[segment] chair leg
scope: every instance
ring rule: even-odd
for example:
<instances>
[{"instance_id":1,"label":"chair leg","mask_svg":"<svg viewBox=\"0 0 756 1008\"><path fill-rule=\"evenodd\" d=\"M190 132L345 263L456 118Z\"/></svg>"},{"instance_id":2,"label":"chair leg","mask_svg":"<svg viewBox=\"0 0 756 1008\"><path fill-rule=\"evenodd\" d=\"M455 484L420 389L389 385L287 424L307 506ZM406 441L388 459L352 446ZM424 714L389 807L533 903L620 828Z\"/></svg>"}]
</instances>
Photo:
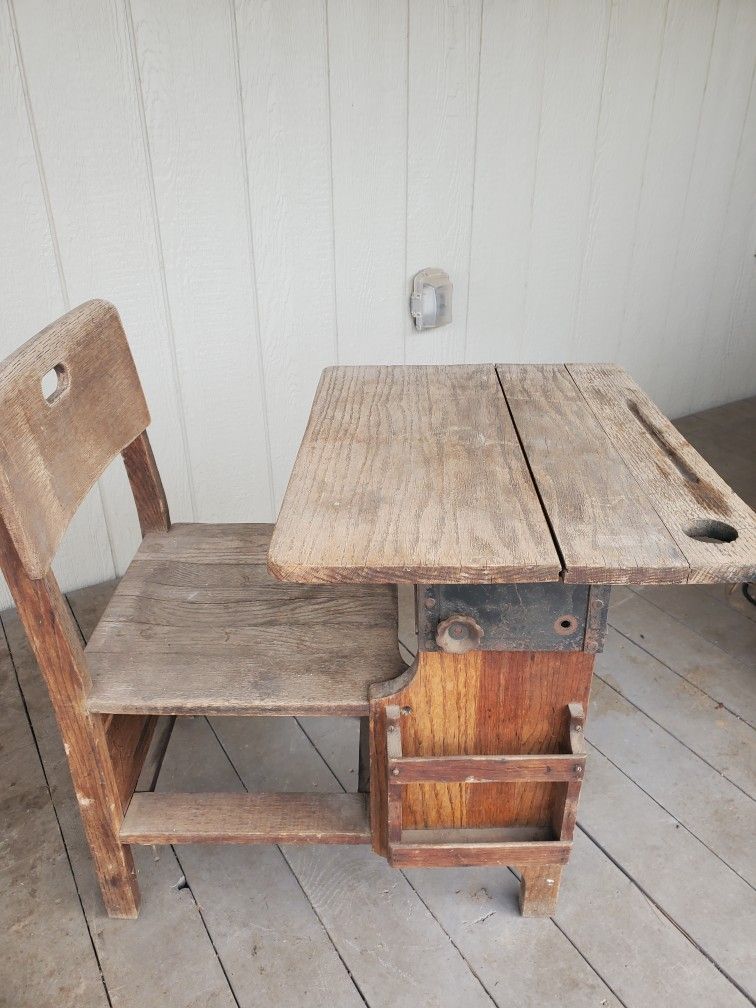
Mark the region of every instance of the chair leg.
<instances>
[{"instance_id":1,"label":"chair leg","mask_svg":"<svg viewBox=\"0 0 756 1008\"><path fill-rule=\"evenodd\" d=\"M51 570L41 579L31 579L23 569L6 529L0 520L0 562L40 669L46 682L68 761L75 793L106 909L110 916L132 918L138 915L139 893L130 849L120 843L119 832L125 805L131 797L131 778L122 765L114 763L109 746L105 719L87 710L86 699L89 678L81 638L67 604Z\"/></svg>"},{"instance_id":2,"label":"chair leg","mask_svg":"<svg viewBox=\"0 0 756 1008\"><path fill-rule=\"evenodd\" d=\"M138 916L140 898L135 869L130 847L119 842L119 830L123 815L124 796L118 786L118 776L111 757L104 721L100 716L69 710L65 725L59 717L59 724L71 774L75 794L105 907L110 917L134 918Z\"/></svg>"},{"instance_id":3,"label":"chair leg","mask_svg":"<svg viewBox=\"0 0 756 1008\"><path fill-rule=\"evenodd\" d=\"M521 879L520 894L520 908L522 916L527 917L553 916L556 911L563 865L539 865L537 866L522 866L519 870Z\"/></svg>"}]
</instances>

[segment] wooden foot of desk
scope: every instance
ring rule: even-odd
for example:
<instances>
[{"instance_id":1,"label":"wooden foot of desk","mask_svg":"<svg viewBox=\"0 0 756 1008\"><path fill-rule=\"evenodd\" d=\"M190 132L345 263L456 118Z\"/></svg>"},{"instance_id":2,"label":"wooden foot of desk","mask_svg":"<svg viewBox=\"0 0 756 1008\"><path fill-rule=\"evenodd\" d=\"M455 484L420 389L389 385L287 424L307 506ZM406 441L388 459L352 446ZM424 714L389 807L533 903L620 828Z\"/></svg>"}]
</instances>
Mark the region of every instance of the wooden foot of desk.
<instances>
[{"instance_id":1,"label":"wooden foot of desk","mask_svg":"<svg viewBox=\"0 0 756 1008\"><path fill-rule=\"evenodd\" d=\"M556 911L563 865L549 865L547 866L523 866L520 870L520 889L519 902L521 914L526 917L553 916Z\"/></svg>"},{"instance_id":2,"label":"wooden foot of desk","mask_svg":"<svg viewBox=\"0 0 756 1008\"><path fill-rule=\"evenodd\" d=\"M374 848L394 865L434 866L498 864L514 865L522 872L522 913L529 916L554 913L562 867L569 855L585 758L582 743L583 713L587 708L594 655L586 652L471 651L463 654L421 651L414 665L389 694L386 687L375 689L371 704L371 819Z\"/></svg>"}]
</instances>

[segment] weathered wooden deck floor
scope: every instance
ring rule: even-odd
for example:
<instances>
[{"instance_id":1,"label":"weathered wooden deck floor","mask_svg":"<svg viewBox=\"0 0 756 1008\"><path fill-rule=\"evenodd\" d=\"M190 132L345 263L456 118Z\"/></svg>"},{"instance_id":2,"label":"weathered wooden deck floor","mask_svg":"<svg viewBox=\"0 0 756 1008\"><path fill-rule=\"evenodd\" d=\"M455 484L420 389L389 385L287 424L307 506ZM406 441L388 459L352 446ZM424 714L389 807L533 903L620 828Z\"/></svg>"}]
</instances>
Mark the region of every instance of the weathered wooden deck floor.
<instances>
[{"instance_id":1,"label":"weathered wooden deck floor","mask_svg":"<svg viewBox=\"0 0 756 1008\"><path fill-rule=\"evenodd\" d=\"M138 922L108 920L102 910L50 705L14 612L3 613L0 643L0 1005L141 1008L200 1006L360 1007L594 1006L735 1008L752 1002L756 988L756 844L756 746L756 608L716 587L615 590L607 646L598 663L587 734L590 755L575 847L555 919L526 920L517 916L515 875L502 869L393 871L367 848L183 847L137 850L144 905ZM157 787L187 790L356 789L357 723L333 719L180 719ZM684 433L752 506L756 503L756 398L680 421ZM112 585L72 592L69 599L83 635L89 634Z\"/></svg>"}]
</instances>

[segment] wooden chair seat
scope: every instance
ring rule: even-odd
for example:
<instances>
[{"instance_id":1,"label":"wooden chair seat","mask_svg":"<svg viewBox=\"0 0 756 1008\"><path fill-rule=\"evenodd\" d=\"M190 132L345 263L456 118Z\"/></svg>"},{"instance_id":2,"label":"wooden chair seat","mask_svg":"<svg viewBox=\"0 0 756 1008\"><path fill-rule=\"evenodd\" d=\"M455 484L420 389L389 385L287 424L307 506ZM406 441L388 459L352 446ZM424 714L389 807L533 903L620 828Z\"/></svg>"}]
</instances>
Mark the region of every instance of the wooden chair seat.
<instances>
[{"instance_id":1,"label":"wooden chair seat","mask_svg":"<svg viewBox=\"0 0 756 1008\"><path fill-rule=\"evenodd\" d=\"M116 590L86 649L92 684L86 701L90 711L109 714L320 715L367 716L370 683L394 678L403 668L396 644L396 602L394 586L302 586L277 582L267 573L266 558L273 526L264 524L206 525L178 524L165 533L148 533Z\"/></svg>"}]
</instances>

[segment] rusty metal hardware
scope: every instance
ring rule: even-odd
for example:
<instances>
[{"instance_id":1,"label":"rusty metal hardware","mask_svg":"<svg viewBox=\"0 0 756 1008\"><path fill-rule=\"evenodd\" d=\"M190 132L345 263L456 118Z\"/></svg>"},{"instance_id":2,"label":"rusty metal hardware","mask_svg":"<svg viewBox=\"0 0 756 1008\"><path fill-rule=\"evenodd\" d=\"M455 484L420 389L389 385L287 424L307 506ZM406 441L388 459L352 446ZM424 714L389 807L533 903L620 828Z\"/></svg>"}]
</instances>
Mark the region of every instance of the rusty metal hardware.
<instances>
[{"instance_id":1,"label":"rusty metal hardware","mask_svg":"<svg viewBox=\"0 0 756 1008\"><path fill-rule=\"evenodd\" d=\"M472 616L461 614L453 614L438 624L436 629L435 642L443 652L461 654L479 648L484 634L483 630Z\"/></svg>"},{"instance_id":2,"label":"rusty metal hardware","mask_svg":"<svg viewBox=\"0 0 756 1008\"><path fill-rule=\"evenodd\" d=\"M417 585L416 617L419 650L459 653L473 649L491 651L586 651L595 653L601 650L605 634L609 592L609 587L550 582L530 584L451 585L447 584ZM440 635L449 622L463 617L470 620L481 630L475 644L465 643L461 648L442 645Z\"/></svg>"}]
</instances>

